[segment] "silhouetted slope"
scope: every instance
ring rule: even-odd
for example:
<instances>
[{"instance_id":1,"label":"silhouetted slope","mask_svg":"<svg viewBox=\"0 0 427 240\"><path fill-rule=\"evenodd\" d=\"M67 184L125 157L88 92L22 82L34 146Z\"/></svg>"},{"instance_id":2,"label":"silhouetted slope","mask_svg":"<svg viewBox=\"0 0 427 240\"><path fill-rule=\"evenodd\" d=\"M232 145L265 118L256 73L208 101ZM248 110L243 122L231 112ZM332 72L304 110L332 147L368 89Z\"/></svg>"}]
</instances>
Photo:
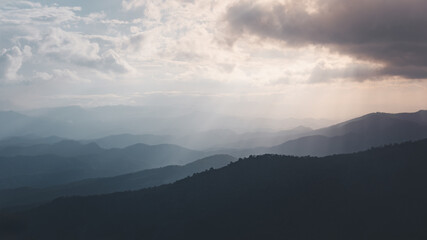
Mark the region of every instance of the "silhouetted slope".
<instances>
[{"instance_id":1,"label":"silhouetted slope","mask_svg":"<svg viewBox=\"0 0 427 240\"><path fill-rule=\"evenodd\" d=\"M239 134L230 130L220 129L212 130L204 132L195 132L182 136L155 135L149 134L138 135L128 134L113 135L98 139L83 141L84 143L93 142L104 148L122 148L139 143L148 144L175 144L195 149L204 149L237 148L247 148L263 146L274 146L288 140L307 135L313 130L309 128L300 126L289 130L274 132L248 132Z\"/></svg>"},{"instance_id":2,"label":"silhouetted slope","mask_svg":"<svg viewBox=\"0 0 427 240\"><path fill-rule=\"evenodd\" d=\"M35 145L46 144L54 144L59 142L63 140L62 138L54 136L47 137L27 136L20 136L18 137L10 137L0 140L0 148L9 147L13 146L16 147L26 147Z\"/></svg>"},{"instance_id":3,"label":"silhouetted slope","mask_svg":"<svg viewBox=\"0 0 427 240\"><path fill-rule=\"evenodd\" d=\"M395 134L402 136L400 137L413 136L418 137L417 130L427 126L427 111L422 110L414 113L400 113L396 114L382 113L372 113L341 123L325 128L314 131L313 135L336 136L341 136L347 134L355 133L366 136L371 134L389 136Z\"/></svg>"},{"instance_id":4,"label":"silhouetted slope","mask_svg":"<svg viewBox=\"0 0 427 240\"><path fill-rule=\"evenodd\" d=\"M201 158L206 157L205 153L188 149L173 145L150 145L138 144L122 149L102 149L93 143L84 145L73 141L63 141L53 145L40 145L28 147L11 147L0 150L0 189L22 187L26 186L33 187L42 187L63 184L72 181L76 181L84 178L103 177L113 176L138 171L145 169L157 168L172 165L181 165L189 163Z\"/></svg>"},{"instance_id":5,"label":"silhouetted slope","mask_svg":"<svg viewBox=\"0 0 427 240\"><path fill-rule=\"evenodd\" d=\"M127 159L131 161L139 160L143 159L146 166L145 168L155 168L170 165L174 165L178 164L180 165L189 163L206 156L203 152L192 150L175 145L168 144L152 145L140 144L136 144L122 149L110 149L105 151L101 156L105 159L119 159L117 158Z\"/></svg>"},{"instance_id":6,"label":"silhouetted slope","mask_svg":"<svg viewBox=\"0 0 427 240\"><path fill-rule=\"evenodd\" d=\"M88 195L111 193L115 192L133 190L156 186L173 182L199 172L212 168L219 168L225 166L236 159L228 155L216 155L201 159L183 166L171 166L155 169L151 169L129 174L106 178L89 179L63 185L40 189L32 188L23 188L7 190L0 190L0 208L36 204L49 201L61 196Z\"/></svg>"},{"instance_id":7,"label":"silhouetted slope","mask_svg":"<svg viewBox=\"0 0 427 240\"><path fill-rule=\"evenodd\" d=\"M100 146L106 148L122 148L130 146L136 144L140 143L153 145L158 144L172 143L171 142L171 136L161 135L163 136L157 135L147 134L141 135L126 134L122 134L118 135L113 135L98 139L92 141L98 144Z\"/></svg>"},{"instance_id":8,"label":"silhouetted slope","mask_svg":"<svg viewBox=\"0 0 427 240\"><path fill-rule=\"evenodd\" d=\"M48 155L65 156L63 157L79 156L99 154L106 150L100 148L96 143L82 144L76 141L68 140L63 140L52 144L40 144L28 146L10 146L4 147L0 149L0 156L29 156Z\"/></svg>"},{"instance_id":9,"label":"silhouetted slope","mask_svg":"<svg viewBox=\"0 0 427 240\"><path fill-rule=\"evenodd\" d=\"M27 156L5 157L0 157L0 189L13 188L25 186L46 186L64 183L84 178L86 178L94 173L87 158L69 158L50 155L44 155L42 156Z\"/></svg>"},{"instance_id":10,"label":"silhouetted slope","mask_svg":"<svg viewBox=\"0 0 427 240\"><path fill-rule=\"evenodd\" d=\"M266 155L241 160L221 169L204 172L169 185L133 192L126 192L99 196L63 198L41 207L22 214L22 223L27 223L23 239L341 239L427 239L427 233L427 191L427 160L427 140L417 142L401 144L354 154L338 155L321 158Z\"/></svg>"},{"instance_id":11,"label":"silhouetted slope","mask_svg":"<svg viewBox=\"0 0 427 240\"><path fill-rule=\"evenodd\" d=\"M246 148L265 147L274 146L289 140L295 139L303 136L310 135L313 130L310 128L300 126L295 128L287 130L276 132L250 132L239 135L239 139L232 140L227 146L229 148Z\"/></svg>"},{"instance_id":12,"label":"silhouetted slope","mask_svg":"<svg viewBox=\"0 0 427 240\"><path fill-rule=\"evenodd\" d=\"M395 117L399 119L413 122L417 123L421 125L427 125L427 110L420 110L420 111L413 113L403 113L395 114Z\"/></svg>"},{"instance_id":13,"label":"silhouetted slope","mask_svg":"<svg viewBox=\"0 0 427 240\"><path fill-rule=\"evenodd\" d=\"M372 147L382 146L388 144L419 140L427 137L427 111L420 111L415 113L392 114L380 113L374 113L326 128L318 130L312 132L313 135L291 140L280 145L267 149L260 149L261 152L295 155L304 156L302 155L324 156L333 154L348 153L360 151L368 149Z\"/></svg>"}]
</instances>

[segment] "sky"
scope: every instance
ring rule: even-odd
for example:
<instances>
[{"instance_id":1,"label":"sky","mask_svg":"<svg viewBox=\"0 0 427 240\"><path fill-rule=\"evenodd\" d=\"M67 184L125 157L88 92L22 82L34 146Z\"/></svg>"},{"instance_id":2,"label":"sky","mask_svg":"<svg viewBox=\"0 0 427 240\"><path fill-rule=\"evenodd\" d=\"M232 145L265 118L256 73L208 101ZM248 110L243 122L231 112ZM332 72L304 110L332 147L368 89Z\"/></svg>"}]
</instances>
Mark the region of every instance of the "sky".
<instances>
[{"instance_id":1,"label":"sky","mask_svg":"<svg viewBox=\"0 0 427 240\"><path fill-rule=\"evenodd\" d=\"M36 1L0 0L0 110L16 110L73 105L92 107L108 105L155 106L177 106L191 109L246 116L280 118L290 117L307 118L345 119L371 112L410 112L427 108L427 0L253 0L102 0L97 1L77 0L42 0Z\"/></svg>"}]
</instances>

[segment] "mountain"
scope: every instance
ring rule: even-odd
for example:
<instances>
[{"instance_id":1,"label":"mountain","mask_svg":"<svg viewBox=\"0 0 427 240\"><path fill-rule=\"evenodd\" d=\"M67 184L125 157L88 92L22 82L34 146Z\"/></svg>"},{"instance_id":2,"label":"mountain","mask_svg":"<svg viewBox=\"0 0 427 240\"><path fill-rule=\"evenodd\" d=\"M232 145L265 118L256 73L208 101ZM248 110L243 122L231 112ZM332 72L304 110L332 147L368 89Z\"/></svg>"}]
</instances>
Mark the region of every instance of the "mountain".
<instances>
[{"instance_id":1,"label":"mountain","mask_svg":"<svg viewBox=\"0 0 427 240\"><path fill-rule=\"evenodd\" d=\"M308 135L312 132L312 129L300 126L299 127L288 130L273 132L255 132L237 133L233 131L224 129L218 129L202 132L195 132L189 135L179 136L144 134L140 135L126 134L112 135L98 139L82 141L81 142L86 143L95 142L100 146L106 148L122 148L139 143L154 145L157 144L175 144L189 148L212 151L216 149L231 148L250 148L264 146L264 147L277 145L285 141Z\"/></svg>"},{"instance_id":2,"label":"mountain","mask_svg":"<svg viewBox=\"0 0 427 240\"><path fill-rule=\"evenodd\" d=\"M427 235L426 227L427 221L427 193L423 190L427 189L427 160L427 139L416 142L399 144L353 154L337 155L320 158L314 157L296 157L272 155L264 155L240 160L223 168L204 172L168 185L131 192L126 192L95 196L60 198L46 205L27 211L2 217L3 226L7 226L9 236L13 230L23 239L209 239L425 239Z\"/></svg>"},{"instance_id":3,"label":"mountain","mask_svg":"<svg viewBox=\"0 0 427 240\"><path fill-rule=\"evenodd\" d=\"M26 147L35 145L46 144L55 144L65 139L56 136L42 137L35 136L29 135L25 135L27 136L22 136L8 137L1 140L0 141L0 148L9 147L13 146L16 147Z\"/></svg>"},{"instance_id":4,"label":"mountain","mask_svg":"<svg viewBox=\"0 0 427 240\"><path fill-rule=\"evenodd\" d=\"M172 137L167 135L162 135L144 134L140 135L126 134L121 134L117 135L112 135L98 139L93 140L89 140L86 142L94 142L100 146L104 148L122 148L130 146L139 143L153 145L172 143Z\"/></svg>"},{"instance_id":5,"label":"mountain","mask_svg":"<svg viewBox=\"0 0 427 240\"><path fill-rule=\"evenodd\" d=\"M423 125L427 125L427 110L421 110L415 113L405 113L395 114L395 117L400 118L398 119L414 122Z\"/></svg>"},{"instance_id":6,"label":"mountain","mask_svg":"<svg viewBox=\"0 0 427 240\"><path fill-rule=\"evenodd\" d=\"M31 110L19 113L29 119L31 128L18 128L19 132L10 132L4 136L12 136L30 134L36 134L42 136L47 136L54 135L70 139L96 139L111 135L117 135L129 133L136 135L144 135L148 134L161 136L168 135L183 137L199 133L208 132L218 129L228 129L235 132L248 132L250 131L263 132L267 129L273 131L277 131L294 128L300 125L317 128L323 126L327 126L332 121L320 119L295 119L291 118L279 119L258 118L241 116L234 116L207 111L203 112L190 109L175 107L165 107L109 106L90 108L84 108L77 106L67 106L63 107ZM0 117L0 123L9 128L14 125L9 121L1 121ZM171 143L176 144L176 142L156 142L140 142L148 144ZM194 147L189 145L185 147Z\"/></svg>"},{"instance_id":7,"label":"mountain","mask_svg":"<svg viewBox=\"0 0 427 240\"><path fill-rule=\"evenodd\" d=\"M372 113L341 123L315 131L313 135L336 136L340 136L351 133L357 133L362 135L379 134L385 134L386 137L391 130L393 133L410 131L410 134L416 134L416 130L420 127L427 127L427 110L421 110L413 113L400 113L396 114L384 113Z\"/></svg>"},{"instance_id":8,"label":"mountain","mask_svg":"<svg viewBox=\"0 0 427 240\"><path fill-rule=\"evenodd\" d=\"M0 112L0 139L9 137L31 135L36 135L41 137L58 136L65 139L93 140L106 148L125 147L138 143L151 144L178 144L188 148L199 149L233 147L239 148L243 147L248 148L256 146L272 146L290 139L281 130L297 128L301 126L315 127L326 126L332 121L317 119L295 119L291 118L279 119L258 118L239 116L234 116L219 114L207 111L205 112L170 108L117 106L89 108L84 108L77 106L68 106L64 107L30 110L20 113L8 111ZM268 139L278 138L279 142L275 141L271 144ZM246 137L244 133L249 133ZM113 135L113 137L104 137Z\"/></svg>"},{"instance_id":9,"label":"mountain","mask_svg":"<svg viewBox=\"0 0 427 240\"><path fill-rule=\"evenodd\" d=\"M36 187L49 186L74 181L92 176L107 174L93 169L89 158L79 157L80 158L67 157L63 157L51 155L44 155L42 156L24 156L4 157L0 157L0 189L14 188L28 186Z\"/></svg>"},{"instance_id":10,"label":"mountain","mask_svg":"<svg viewBox=\"0 0 427 240\"><path fill-rule=\"evenodd\" d=\"M0 208L9 207L14 207L22 205L32 205L50 201L61 196L89 195L110 193L123 191L136 190L149 187L158 186L164 184L171 183L177 180L182 179L195 173L198 173L211 168L219 168L237 160L229 155L215 155L192 162L183 166L169 166L161 168L145 170L129 174L106 178L89 179L62 185L39 189L35 188L22 188L6 190L0 190Z\"/></svg>"},{"instance_id":11,"label":"mountain","mask_svg":"<svg viewBox=\"0 0 427 240\"><path fill-rule=\"evenodd\" d=\"M0 156L27 156L48 155L65 156L63 157L76 156L97 154L101 154L104 150L94 143L82 144L76 141L68 140L64 140L51 144L41 144L26 146L7 146L0 149Z\"/></svg>"},{"instance_id":12,"label":"mountain","mask_svg":"<svg viewBox=\"0 0 427 240\"><path fill-rule=\"evenodd\" d=\"M152 145L138 144L122 149L105 149L99 148L95 143L87 144L83 144L73 141L64 141L51 145L38 145L27 147L10 147L0 150L0 189L23 187L43 187L66 183L79 180L84 178L103 177L113 176L142 170L146 169L164 167L170 165L181 165L186 164L207 156L207 153L192 150L173 145Z\"/></svg>"},{"instance_id":13,"label":"mountain","mask_svg":"<svg viewBox=\"0 0 427 240\"><path fill-rule=\"evenodd\" d=\"M310 135L313 130L310 128L302 126L300 126L288 130L284 130L276 132L253 132L245 133L240 135L238 140L234 140L236 141L231 143L226 147L238 148L242 148L267 147L272 146L294 139L305 136Z\"/></svg>"},{"instance_id":14,"label":"mountain","mask_svg":"<svg viewBox=\"0 0 427 240\"><path fill-rule=\"evenodd\" d=\"M332 154L349 153L368 149L372 147L381 146L393 143L399 143L407 141L412 141L427 138L427 111L420 111L415 113L388 114L384 113L373 113L332 126L311 132L311 136L304 136L267 149L262 149L257 151L270 153L296 155L301 156L305 155L324 156Z\"/></svg>"}]
</instances>

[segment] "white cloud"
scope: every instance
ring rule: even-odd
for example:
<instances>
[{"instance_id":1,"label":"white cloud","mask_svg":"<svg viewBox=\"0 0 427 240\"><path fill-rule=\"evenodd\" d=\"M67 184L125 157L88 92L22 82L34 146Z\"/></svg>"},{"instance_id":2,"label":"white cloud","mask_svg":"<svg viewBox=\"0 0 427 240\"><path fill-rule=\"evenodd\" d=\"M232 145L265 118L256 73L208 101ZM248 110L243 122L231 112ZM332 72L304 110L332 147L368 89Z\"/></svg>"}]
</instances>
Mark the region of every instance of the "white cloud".
<instances>
[{"instance_id":1,"label":"white cloud","mask_svg":"<svg viewBox=\"0 0 427 240\"><path fill-rule=\"evenodd\" d=\"M8 49L3 49L0 53L0 81L7 82L16 80L19 78L18 73L21 67L23 62L32 55L30 46L26 46L21 50L19 47L15 46Z\"/></svg>"},{"instance_id":2,"label":"white cloud","mask_svg":"<svg viewBox=\"0 0 427 240\"><path fill-rule=\"evenodd\" d=\"M95 61L99 59L99 55L98 54L100 50L98 44L90 42L89 40L82 35L78 33L66 32L59 28L51 28L38 42L38 53L50 56L56 59L63 61L69 61L78 64L87 64L88 62Z\"/></svg>"},{"instance_id":3,"label":"white cloud","mask_svg":"<svg viewBox=\"0 0 427 240\"><path fill-rule=\"evenodd\" d=\"M2 37L0 44L4 44L1 54L2 67L0 67L2 81L24 81L29 84L33 80L44 80L59 76L53 73L51 69L71 69L79 75L87 72L81 68L94 70L107 73L121 74L131 72L132 68L120 54L120 38L128 39L116 34L104 34L95 39L91 30L83 29L88 27L96 30L96 25L114 26L118 23L130 24L126 21L120 21L113 19L107 19L106 14L102 12L96 12L83 16L76 15L81 11L81 7L63 7L56 4L50 5L44 5L27 1L9 1L5 4L0 6L0 33ZM28 45L26 49L33 49L33 57L22 49L13 46L20 46ZM23 67L27 67L19 77L17 73ZM86 78L82 74L81 78Z\"/></svg>"},{"instance_id":4,"label":"white cloud","mask_svg":"<svg viewBox=\"0 0 427 240\"><path fill-rule=\"evenodd\" d=\"M232 101L247 101L250 112L254 103L265 109L280 112L290 108L290 103L301 102L307 99L321 98L329 90L326 86L345 84L352 87L367 83L348 81L367 73L370 69L336 53L320 47L308 46L293 50L280 43L250 36L240 38L231 45L225 44L229 33L224 25L224 19L230 7L241 0L151 0L59 1L51 0L37 1L0 0L0 81L19 84L4 84L11 92L0 88L0 94L8 93L9 97L17 93L23 100L28 92L28 86L34 89L31 104L39 104L36 100L51 95L112 95L120 97L128 96L134 92L151 92L176 93L173 100L166 100L166 95L156 95L151 103L175 103L197 93L201 96L228 96L230 100L224 100L223 107L240 106ZM120 102L115 98L99 98L95 104ZM298 1L294 0L253 0L268 6L273 2ZM307 10L315 15L317 6L307 4ZM25 105L27 101L16 99L10 104ZM313 110L302 103L295 111L302 109ZM145 104L145 94L138 101ZM187 102L197 104L191 96ZM341 94L339 90L326 96ZM326 81L342 78L346 81ZM314 82L327 82L327 84L311 84ZM64 98L62 104L66 104L68 100ZM49 100L40 104L51 104ZM305 0L300 2L309 3L313 1Z\"/></svg>"},{"instance_id":5,"label":"white cloud","mask_svg":"<svg viewBox=\"0 0 427 240\"><path fill-rule=\"evenodd\" d=\"M102 53L98 43L92 42L85 35L74 32L66 32L59 28L51 28L47 34L45 34L39 42L38 49L38 53L42 55L47 56L55 61L60 61L84 67L93 68L108 72L110 71L115 72L128 72L131 68L128 63L119 56L114 50L110 49L104 50Z\"/></svg>"},{"instance_id":6,"label":"white cloud","mask_svg":"<svg viewBox=\"0 0 427 240\"><path fill-rule=\"evenodd\" d=\"M51 80L53 77L53 75L46 72L36 72L34 75L35 79L36 79L45 80L43 81Z\"/></svg>"},{"instance_id":7,"label":"white cloud","mask_svg":"<svg viewBox=\"0 0 427 240\"><path fill-rule=\"evenodd\" d=\"M44 6L39 3L34 3L26 1L7 1L7 5L1 9L0 22L7 24L17 24L42 25L61 24L66 23L70 21L75 21L81 19L75 14L82 9L79 7L68 7L48 6Z\"/></svg>"},{"instance_id":8,"label":"white cloud","mask_svg":"<svg viewBox=\"0 0 427 240\"><path fill-rule=\"evenodd\" d=\"M122 3L122 5L123 9L128 11L133 9L138 8L142 6L144 6L145 2L146 1L136 0L123 0Z\"/></svg>"}]
</instances>

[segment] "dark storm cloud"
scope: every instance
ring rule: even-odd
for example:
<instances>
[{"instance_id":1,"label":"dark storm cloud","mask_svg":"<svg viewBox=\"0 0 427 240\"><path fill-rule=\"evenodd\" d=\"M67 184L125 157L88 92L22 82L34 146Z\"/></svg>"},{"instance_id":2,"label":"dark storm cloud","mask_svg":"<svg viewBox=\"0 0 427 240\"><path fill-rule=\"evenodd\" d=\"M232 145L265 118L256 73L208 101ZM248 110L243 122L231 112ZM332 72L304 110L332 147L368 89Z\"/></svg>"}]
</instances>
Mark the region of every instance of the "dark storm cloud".
<instances>
[{"instance_id":1,"label":"dark storm cloud","mask_svg":"<svg viewBox=\"0 0 427 240\"><path fill-rule=\"evenodd\" d=\"M305 1L297 1L287 4L274 3L270 4L262 4L244 1L229 8L225 18L230 30L230 43L247 34L269 39L283 41L289 46L298 47L312 44L325 46L333 51L352 56L356 59L378 63L384 66L381 70L375 71L377 76L401 76L413 79L427 79L427 0L323 0L317 2L316 13L309 13L306 9Z\"/></svg>"}]
</instances>

